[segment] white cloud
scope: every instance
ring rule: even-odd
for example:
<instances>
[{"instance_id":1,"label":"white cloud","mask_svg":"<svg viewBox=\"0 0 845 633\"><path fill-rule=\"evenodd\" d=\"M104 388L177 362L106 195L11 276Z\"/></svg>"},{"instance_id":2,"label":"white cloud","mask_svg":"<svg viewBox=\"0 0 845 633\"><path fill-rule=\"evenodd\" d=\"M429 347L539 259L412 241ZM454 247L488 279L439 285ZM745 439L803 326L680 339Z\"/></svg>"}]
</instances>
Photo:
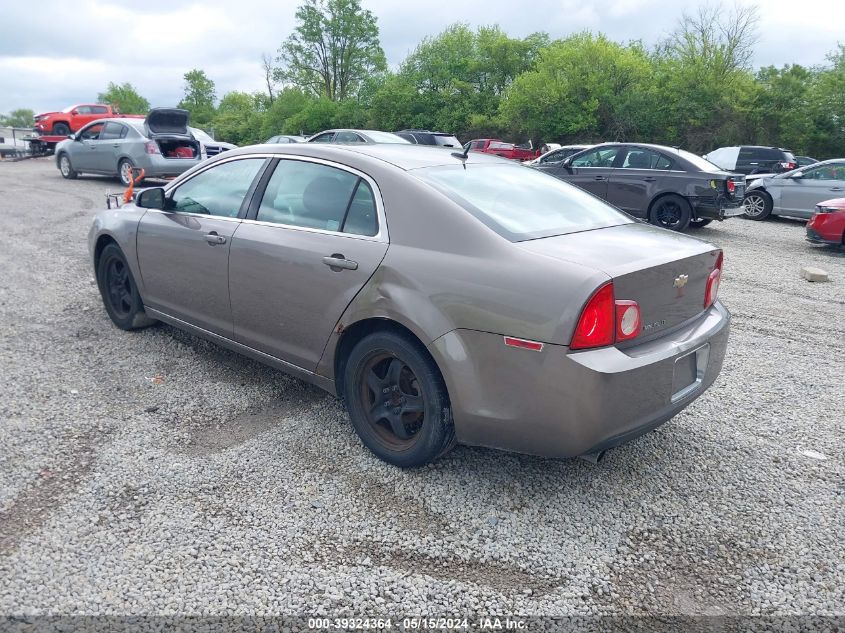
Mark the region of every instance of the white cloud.
<instances>
[{"instance_id":1,"label":"white cloud","mask_svg":"<svg viewBox=\"0 0 845 633\"><path fill-rule=\"evenodd\" d=\"M4 32L0 42L0 112L27 106L39 111L59 109L72 103L93 100L109 81L131 81L154 105L173 105L181 98L184 72L201 67L216 82L218 97L231 90L262 90L260 54L275 51L292 29L298 0L212 0L196 1L152 0L132 4L110 0L40 0L37 11L25 3L7 3L3 11ZM533 0L524 3L511 0L409 0L362 0L379 19L382 43L391 65L395 66L427 35L434 35L455 21L473 25L497 23L514 37L544 30L556 38L585 29L600 31L619 41L639 39L651 45L667 35L683 11L696 9L698 0L606 0L602 3L585 0ZM795 63L810 65L824 62L825 54L835 48L845 17L845 4L840 0L815 0L811 10L790 0L739 0L759 6L761 21L755 60L756 65Z\"/></svg>"}]
</instances>

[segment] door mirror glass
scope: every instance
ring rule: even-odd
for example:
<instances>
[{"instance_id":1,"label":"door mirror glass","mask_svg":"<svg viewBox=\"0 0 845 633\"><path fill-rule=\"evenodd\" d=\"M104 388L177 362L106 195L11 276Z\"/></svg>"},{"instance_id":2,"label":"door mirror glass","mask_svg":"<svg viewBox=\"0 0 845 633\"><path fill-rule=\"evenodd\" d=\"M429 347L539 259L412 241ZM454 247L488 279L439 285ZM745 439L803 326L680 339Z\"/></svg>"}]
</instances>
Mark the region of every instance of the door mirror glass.
<instances>
[{"instance_id":1,"label":"door mirror glass","mask_svg":"<svg viewBox=\"0 0 845 633\"><path fill-rule=\"evenodd\" d=\"M156 187L143 190L136 197L135 203L138 207L150 209L156 209L163 210L165 207L165 196L164 189L160 187Z\"/></svg>"}]
</instances>

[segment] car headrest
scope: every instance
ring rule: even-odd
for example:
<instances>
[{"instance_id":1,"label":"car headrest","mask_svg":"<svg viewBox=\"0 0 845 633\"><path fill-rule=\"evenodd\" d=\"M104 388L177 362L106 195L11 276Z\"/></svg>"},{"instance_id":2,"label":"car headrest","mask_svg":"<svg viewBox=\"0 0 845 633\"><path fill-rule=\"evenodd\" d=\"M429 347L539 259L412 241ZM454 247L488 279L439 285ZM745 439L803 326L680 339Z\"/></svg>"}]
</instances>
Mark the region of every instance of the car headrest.
<instances>
[{"instance_id":1,"label":"car headrest","mask_svg":"<svg viewBox=\"0 0 845 633\"><path fill-rule=\"evenodd\" d=\"M339 179L328 176L321 176L310 182L306 187L303 193L303 204L308 214L312 219L322 222L327 222L331 220L340 221L349 201L351 190L348 182L344 182Z\"/></svg>"}]
</instances>

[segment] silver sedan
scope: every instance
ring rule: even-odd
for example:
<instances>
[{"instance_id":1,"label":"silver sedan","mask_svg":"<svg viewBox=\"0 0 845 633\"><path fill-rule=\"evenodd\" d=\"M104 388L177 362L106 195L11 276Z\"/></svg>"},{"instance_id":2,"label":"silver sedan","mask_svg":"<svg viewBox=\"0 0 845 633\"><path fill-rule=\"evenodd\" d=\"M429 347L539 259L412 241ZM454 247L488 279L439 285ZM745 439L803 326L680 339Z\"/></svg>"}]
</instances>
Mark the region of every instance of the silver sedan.
<instances>
[{"instance_id":1,"label":"silver sedan","mask_svg":"<svg viewBox=\"0 0 845 633\"><path fill-rule=\"evenodd\" d=\"M815 212L815 207L820 201L845 196L845 159L832 159L780 174L762 177L754 180L748 186L744 199L744 210L747 217L754 220L762 220L771 215L810 219Z\"/></svg>"},{"instance_id":2,"label":"silver sedan","mask_svg":"<svg viewBox=\"0 0 845 633\"><path fill-rule=\"evenodd\" d=\"M362 442L383 460L405 468L430 462L459 442L556 457L584 455L596 459L607 449L654 428L685 408L711 385L720 372L727 345L730 315L717 299L723 253L708 243L637 222L594 196L547 174L482 153L466 155L433 147L404 144L325 145L306 143L240 148L212 158L165 187L142 190L133 205L97 214L89 235L90 254L105 308L116 326L129 330L160 320L284 370L341 397Z\"/></svg>"}]
</instances>

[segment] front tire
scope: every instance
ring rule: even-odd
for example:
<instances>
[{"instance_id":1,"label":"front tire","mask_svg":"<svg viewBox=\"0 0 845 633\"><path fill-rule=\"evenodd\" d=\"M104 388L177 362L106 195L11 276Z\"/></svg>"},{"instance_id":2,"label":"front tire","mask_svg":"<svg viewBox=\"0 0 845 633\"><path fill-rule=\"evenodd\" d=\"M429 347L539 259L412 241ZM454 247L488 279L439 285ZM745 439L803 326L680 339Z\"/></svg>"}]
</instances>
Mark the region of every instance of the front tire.
<instances>
[{"instance_id":1,"label":"front tire","mask_svg":"<svg viewBox=\"0 0 845 633\"><path fill-rule=\"evenodd\" d=\"M155 320L147 316L133 276L124 255L116 243L111 243L104 248L100 256L97 267L97 282L106 311L114 324L121 329L130 330L146 327L153 324Z\"/></svg>"},{"instance_id":2,"label":"front tire","mask_svg":"<svg viewBox=\"0 0 845 633\"><path fill-rule=\"evenodd\" d=\"M77 179L78 173L73 169L72 164L67 153L62 153L59 158L59 168L60 172L65 179Z\"/></svg>"},{"instance_id":3,"label":"front tire","mask_svg":"<svg viewBox=\"0 0 845 633\"><path fill-rule=\"evenodd\" d=\"M365 337L357 343L350 353L344 368L344 400L354 428L364 445L382 460L402 468L411 468L425 465L451 449L454 444L454 428L448 394L440 371L426 351L408 337L394 332L376 332Z\"/></svg>"},{"instance_id":4,"label":"front tire","mask_svg":"<svg viewBox=\"0 0 845 633\"><path fill-rule=\"evenodd\" d=\"M747 218L753 220L763 220L769 216L773 208L773 202L770 196L764 192L753 191L747 194L744 198L743 204L745 209L744 213Z\"/></svg>"},{"instance_id":5,"label":"front tire","mask_svg":"<svg viewBox=\"0 0 845 633\"><path fill-rule=\"evenodd\" d=\"M61 122L54 124L52 130L52 134L59 136L68 136L70 133L70 129L68 124Z\"/></svg>"},{"instance_id":6,"label":"front tire","mask_svg":"<svg viewBox=\"0 0 845 633\"><path fill-rule=\"evenodd\" d=\"M662 197L653 202L649 210L648 219L650 223L660 227L679 232L686 230L690 223L692 215L690 204L685 198L675 194L671 194Z\"/></svg>"}]
</instances>

